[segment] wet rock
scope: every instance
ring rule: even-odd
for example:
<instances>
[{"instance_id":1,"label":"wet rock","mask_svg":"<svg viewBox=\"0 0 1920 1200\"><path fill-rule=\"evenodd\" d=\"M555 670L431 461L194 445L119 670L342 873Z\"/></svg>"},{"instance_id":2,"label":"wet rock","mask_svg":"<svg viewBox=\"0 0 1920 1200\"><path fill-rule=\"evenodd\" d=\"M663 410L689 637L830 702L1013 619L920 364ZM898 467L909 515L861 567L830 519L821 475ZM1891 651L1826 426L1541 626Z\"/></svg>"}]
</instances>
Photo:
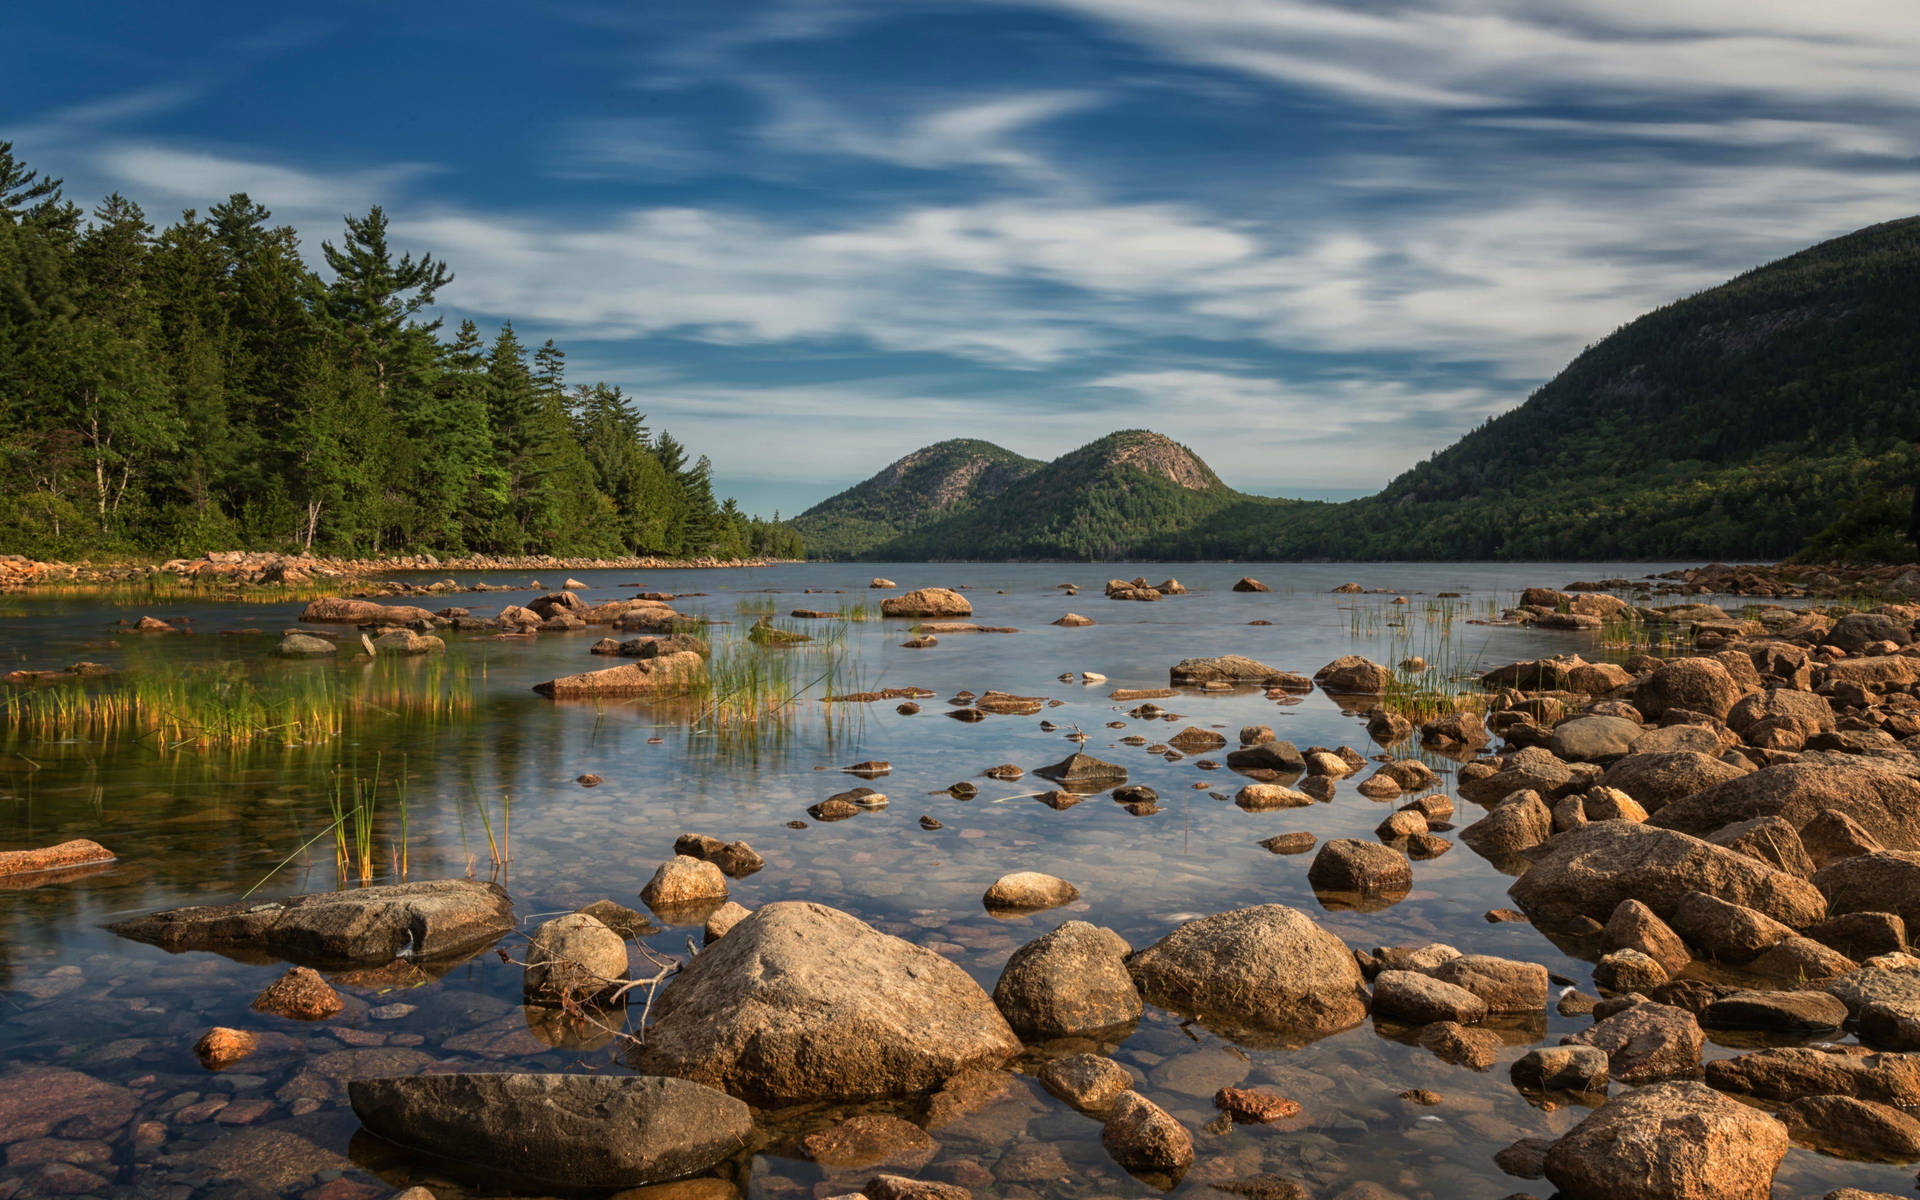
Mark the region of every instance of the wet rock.
<instances>
[{"instance_id":1,"label":"wet rock","mask_svg":"<svg viewBox=\"0 0 1920 1200\"><path fill-rule=\"evenodd\" d=\"M1885 1053L1863 1053L1856 1047L1835 1046L1830 1048L1798 1047L1767 1049L1706 1063L1705 1081L1717 1090L1762 1100L1789 1101L1808 1095L1843 1095L1904 1108L1920 1106L1920 1055Z\"/></svg>"},{"instance_id":2,"label":"wet rock","mask_svg":"<svg viewBox=\"0 0 1920 1200\"><path fill-rule=\"evenodd\" d=\"M1438 746L1485 747L1492 739L1483 719L1479 713L1469 709L1463 709L1441 715L1422 724L1420 730L1422 742Z\"/></svg>"},{"instance_id":3,"label":"wet rock","mask_svg":"<svg viewBox=\"0 0 1920 1200\"><path fill-rule=\"evenodd\" d=\"M277 656L289 658L316 658L336 655L338 650L337 644L328 639L298 632L288 632L273 650Z\"/></svg>"},{"instance_id":4,"label":"wet rock","mask_svg":"<svg viewBox=\"0 0 1920 1200\"><path fill-rule=\"evenodd\" d=\"M1669 981L1670 975L1660 963L1645 953L1630 948L1607 953L1595 964L1594 983L1603 990L1618 994L1638 992L1644 993Z\"/></svg>"},{"instance_id":5,"label":"wet rock","mask_svg":"<svg viewBox=\"0 0 1920 1200\"><path fill-rule=\"evenodd\" d=\"M1110 1058L1084 1053L1047 1061L1036 1073L1036 1078L1049 1093L1078 1109L1095 1112L1104 1111L1123 1093L1132 1090L1134 1081L1127 1069Z\"/></svg>"},{"instance_id":6,"label":"wet rock","mask_svg":"<svg viewBox=\"0 0 1920 1200\"><path fill-rule=\"evenodd\" d=\"M815 1132L802 1139L801 1148L807 1157L827 1168L838 1170L867 1168L884 1165L916 1169L931 1161L937 1148L933 1140L918 1126L894 1116L883 1114L862 1114L829 1129Z\"/></svg>"},{"instance_id":7,"label":"wet rock","mask_svg":"<svg viewBox=\"0 0 1920 1200\"><path fill-rule=\"evenodd\" d=\"M192 1049L202 1066L211 1071L223 1070L253 1053L259 1043L259 1035L253 1032L224 1027L211 1028L197 1040Z\"/></svg>"},{"instance_id":8,"label":"wet rock","mask_svg":"<svg viewBox=\"0 0 1920 1200\"><path fill-rule=\"evenodd\" d=\"M1217 683L1276 686L1292 691L1311 690L1311 681L1302 676L1238 655L1186 658L1169 670L1170 685L1191 687Z\"/></svg>"},{"instance_id":9,"label":"wet rock","mask_svg":"<svg viewBox=\"0 0 1920 1200\"><path fill-rule=\"evenodd\" d=\"M1301 854L1313 849L1317 841L1313 834L1302 831L1278 835L1262 840L1260 845L1271 853L1287 855Z\"/></svg>"},{"instance_id":10,"label":"wet rock","mask_svg":"<svg viewBox=\"0 0 1920 1200\"><path fill-rule=\"evenodd\" d=\"M656 913L670 920L688 910L703 907L710 910L726 900L728 888L725 876L716 864L680 854L659 866L641 893L641 898Z\"/></svg>"},{"instance_id":11,"label":"wet rock","mask_svg":"<svg viewBox=\"0 0 1920 1200\"><path fill-rule=\"evenodd\" d=\"M648 936L659 931L658 927L649 918L634 910L605 898L581 907L576 911L597 920L625 939L631 939Z\"/></svg>"},{"instance_id":12,"label":"wet rock","mask_svg":"<svg viewBox=\"0 0 1920 1200\"><path fill-rule=\"evenodd\" d=\"M1346 655L1334 660L1315 672L1312 681L1328 693L1350 695L1378 695L1384 693L1392 680L1392 673L1387 667L1357 655Z\"/></svg>"},{"instance_id":13,"label":"wet rock","mask_svg":"<svg viewBox=\"0 0 1920 1200\"><path fill-rule=\"evenodd\" d=\"M1632 752L1634 742L1642 733L1642 727L1633 721L1607 716L1576 717L1555 727L1548 746L1557 757L1571 761L1604 762L1623 757Z\"/></svg>"},{"instance_id":14,"label":"wet rock","mask_svg":"<svg viewBox=\"0 0 1920 1200\"><path fill-rule=\"evenodd\" d=\"M1417 1025L1447 1020L1472 1025L1484 1019L1489 1014L1486 1002L1466 989L1414 971L1383 970L1373 980L1372 1009L1375 1018Z\"/></svg>"},{"instance_id":15,"label":"wet rock","mask_svg":"<svg viewBox=\"0 0 1920 1200\"><path fill-rule=\"evenodd\" d=\"M1547 840L1553 833L1553 814L1537 792L1526 790L1509 795L1484 817L1461 830L1459 838L1484 857L1496 860L1509 859Z\"/></svg>"},{"instance_id":16,"label":"wet rock","mask_svg":"<svg viewBox=\"0 0 1920 1200\"><path fill-rule=\"evenodd\" d=\"M1070 921L1013 952L997 983L992 997L1010 1026L1022 1036L1041 1039L1089 1034L1138 1020L1144 1006L1124 960L1132 948L1113 931L1079 921Z\"/></svg>"},{"instance_id":17,"label":"wet rock","mask_svg":"<svg viewBox=\"0 0 1920 1200\"><path fill-rule=\"evenodd\" d=\"M624 938L594 917L575 912L544 922L531 934L523 976L523 994L528 1003L557 1007L595 1002L627 980L628 958Z\"/></svg>"},{"instance_id":18,"label":"wet rock","mask_svg":"<svg viewBox=\"0 0 1920 1200\"><path fill-rule=\"evenodd\" d=\"M1227 743L1225 736L1213 731L1190 726L1168 739L1168 744L1186 754L1193 755L1224 747Z\"/></svg>"},{"instance_id":19,"label":"wet rock","mask_svg":"<svg viewBox=\"0 0 1920 1200\"><path fill-rule=\"evenodd\" d=\"M338 994L317 972L305 967L293 967L256 997L250 1006L254 1011L302 1021L321 1020L339 1013L344 1005Z\"/></svg>"},{"instance_id":20,"label":"wet rock","mask_svg":"<svg viewBox=\"0 0 1920 1200\"><path fill-rule=\"evenodd\" d=\"M1062 906L1080 898L1078 888L1066 881L1042 872L1012 872L999 878L988 888L983 897L983 904L990 911L1027 912Z\"/></svg>"},{"instance_id":21,"label":"wet rock","mask_svg":"<svg viewBox=\"0 0 1920 1200\"><path fill-rule=\"evenodd\" d=\"M1236 771L1271 771L1282 774L1301 774L1306 768L1305 761L1293 743L1281 740L1274 740L1251 746L1240 747L1229 752L1226 757L1227 766Z\"/></svg>"},{"instance_id":22,"label":"wet rock","mask_svg":"<svg viewBox=\"0 0 1920 1200\"><path fill-rule=\"evenodd\" d=\"M937 618L959 618L973 615L973 609L969 601L958 593L949 589L930 587L917 589L895 597L889 597L881 601L881 615L889 617Z\"/></svg>"},{"instance_id":23,"label":"wet rock","mask_svg":"<svg viewBox=\"0 0 1920 1200\"><path fill-rule=\"evenodd\" d=\"M428 610L412 606L384 605L368 600L339 597L323 597L309 602L298 620L308 623L336 623L363 626L405 626L428 628L436 624L436 618Z\"/></svg>"},{"instance_id":24,"label":"wet rock","mask_svg":"<svg viewBox=\"0 0 1920 1200\"><path fill-rule=\"evenodd\" d=\"M0 877L45 873L54 873L115 861L115 854L97 843L86 839L74 839L46 848L0 852Z\"/></svg>"},{"instance_id":25,"label":"wet rock","mask_svg":"<svg viewBox=\"0 0 1920 1200\"><path fill-rule=\"evenodd\" d=\"M1194 1153L1191 1137L1182 1125L1158 1106L1136 1092L1128 1091L1116 1098L1103 1127L1102 1143L1116 1163L1132 1173L1178 1177L1193 1163Z\"/></svg>"},{"instance_id":26,"label":"wet rock","mask_svg":"<svg viewBox=\"0 0 1920 1200\"><path fill-rule=\"evenodd\" d=\"M1316 892L1351 893L1369 897L1397 897L1406 895L1411 888L1413 878L1411 864L1400 852L1389 847L1353 839L1336 839L1322 844L1308 870L1308 881Z\"/></svg>"},{"instance_id":27,"label":"wet rock","mask_svg":"<svg viewBox=\"0 0 1920 1200\"><path fill-rule=\"evenodd\" d=\"M1285 906L1269 904L1222 913L1186 922L1152 946L1131 956L1128 967L1145 998L1162 1007L1205 1018L1215 1018L1233 1027L1291 1037L1316 1038L1354 1026L1365 1018L1364 984L1350 952L1342 942L1303 913Z\"/></svg>"},{"instance_id":28,"label":"wet rock","mask_svg":"<svg viewBox=\"0 0 1920 1200\"><path fill-rule=\"evenodd\" d=\"M1768 1200L1775 1170L1789 1147L1787 1132L1778 1120L1696 1083L1682 1082L1643 1088L1611 1101L1585 1118L1547 1151L1544 1174L1568 1200Z\"/></svg>"},{"instance_id":29,"label":"wet rock","mask_svg":"<svg viewBox=\"0 0 1920 1200\"><path fill-rule=\"evenodd\" d=\"M1524 1090L1547 1092L1605 1093L1610 1083L1610 1064L1607 1054L1597 1047L1586 1045L1563 1045L1531 1049L1511 1066L1509 1075L1515 1086Z\"/></svg>"},{"instance_id":30,"label":"wet rock","mask_svg":"<svg viewBox=\"0 0 1920 1200\"><path fill-rule=\"evenodd\" d=\"M763 906L681 969L657 995L647 1041L632 1054L640 1070L692 1078L763 1105L880 1098L926 1092L969 1067L997 1065L1020 1050L1019 1041L990 999L964 971L939 955L874 930L850 915L814 903L778 902Z\"/></svg>"},{"instance_id":31,"label":"wet rock","mask_svg":"<svg viewBox=\"0 0 1920 1200\"><path fill-rule=\"evenodd\" d=\"M1796 935L1778 942L1746 965L1746 969L1754 974L1786 983L1820 981L1846 973L1855 967L1853 960L1814 940Z\"/></svg>"},{"instance_id":32,"label":"wet rock","mask_svg":"<svg viewBox=\"0 0 1920 1200\"><path fill-rule=\"evenodd\" d=\"M1037 768L1034 773L1064 786L1073 791L1097 790L1124 784L1127 778L1126 768L1076 751L1060 762Z\"/></svg>"},{"instance_id":33,"label":"wet rock","mask_svg":"<svg viewBox=\"0 0 1920 1200\"><path fill-rule=\"evenodd\" d=\"M1234 801L1237 807L1249 812L1271 811L1291 808L1310 807L1316 802L1312 797L1298 790L1272 783L1252 783L1243 786L1235 795Z\"/></svg>"},{"instance_id":34,"label":"wet rock","mask_svg":"<svg viewBox=\"0 0 1920 1200\"><path fill-rule=\"evenodd\" d=\"M1658 915L1670 919L1682 895L1697 891L1749 907L1794 928L1808 926L1826 916L1826 900L1812 884L1738 853L1672 830L1621 821L1595 823L1564 833L1542 848L1533 864L1509 889L1509 893L1536 924L1551 928L1572 927L1584 918L1599 922L1609 917L1622 900L1639 899Z\"/></svg>"},{"instance_id":35,"label":"wet rock","mask_svg":"<svg viewBox=\"0 0 1920 1200\"><path fill-rule=\"evenodd\" d=\"M1391 814L1376 827L1374 834L1383 841L1392 842L1404 838L1427 833L1429 828L1427 818L1419 812L1403 809Z\"/></svg>"},{"instance_id":36,"label":"wet rock","mask_svg":"<svg viewBox=\"0 0 1920 1200\"><path fill-rule=\"evenodd\" d=\"M1669 709L1683 709L1723 720L1746 689L1731 676L1723 663L1713 658L1685 658L1667 661L1644 678L1634 688L1633 703L1649 719L1657 719Z\"/></svg>"},{"instance_id":37,"label":"wet rock","mask_svg":"<svg viewBox=\"0 0 1920 1200\"><path fill-rule=\"evenodd\" d=\"M1609 918L1601 936L1600 947L1603 952L1635 950L1651 958L1670 976L1678 975L1693 958L1685 943L1673 929L1641 901L1629 899L1621 901Z\"/></svg>"},{"instance_id":38,"label":"wet rock","mask_svg":"<svg viewBox=\"0 0 1920 1200\"><path fill-rule=\"evenodd\" d=\"M440 1074L354 1080L347 1091L354 1111L369 1131L399 1144L553 1188L621 1188L666 1181L706 1171L745 1149L753 1127L748 1106L715 1090L681 1079L596 1075L518 1074Z\"/></svg>"},{"instance_id":39,"label":"wet rock","mask_svg":"<svg viewBox=\"0 0 1920 1200\"><path fill-rule=\"evenodd\" d=\"M680 651L593 671L561 677L534 685L532 690L551 699L577 699L612 696L634 696L673 691L700 677L706 670L705 662L697 652Z\"/></svg>"},{"instance_id":40,"label":"wet rock","mask_svg":"<svg viewBox=\"0 0 1920 1200\"><path fill-rule=\"evenodd\" d=\"M1838 1029L1848 1018L1847 1006L1837 998L1823 991L1742 991L1714 1000L1702 1016L1704 1027L1712 1029L1748 1029L1790 1033L1815 1033Z\"/></svg>"},{"instance_id":41,"label":"wet rock","mask_svg":"<svg viewBox=\"0 0 1920 1200\"><path fill-rule=\"evenodd\" d=\"M708 916L703 926L703 944L710 944L724 935L751 913L749 909L731 900L723 904Z\"/></svg>"},{"instance_id":42,"label":"wet rock","mask_svg":"<svg viewBox=\"0 0 1920 1200\"><path fill-rule=\"evenodd\" d=\"M437 636L417 633L407 629L397 629L382 634L372 641L374 654L383 655L414 656L444 652L445 642Z\"/></svg>"},{"instance_id":43,"label":"wet rock","mask_svg":"<svg viewBox=\"0 0 1920 1200\"><path fill-rule=\"evenodd\" d=\"M1069 612L1051 623L1057 626L1068 627L1083 627L1095 625L1094 619L1075 613Z\"/></svg>"},{"instance_id":44,"label":"wet rock","mask_svg":"<svg viewBox=\"0 0 1920 1200\"><path fill-rule=\"evenodd\" d=\"M1223 1087L1216 1092L1213 1099L1214 1106L1236 1124L1268 1124L1300 1115L1301 1106L1298 1102L1263 1089L1251 1088Z\"/></svg>"},{"instance_id":45,"label":"wet rock","mask_svg":"<svg viewBox=\"0 0 1920 1200\"><path fill-rule=\"evenodd\" d=\"M1246 593L1263 593L1271 591L1270 587L1261 582L1250 577L1243 577L1232 585L1231 591Z\"/></svg>"},{"instance_id":46,"label":"wet rock","mask_svg":"<svg viewBox=\"0 0 1920 1200\"><path fill-rule=\"evenodd\" d=\"M1462 988L1483 999L1491 1013L1510 1014L1538 1013L1545 1008L1550 975L1543 965L1487 955L1474 954L1449 957L1430 967L1419 968L1436 978Z\"/></svg>"},{"instance_id":47,"label":"wet rock","mask_svg":"<svg viewBox=\"0 0 1920 1200\"><path fill-rule=\"evenodd\" d=\"M1368 713L1366 727L1369 736L1381 745L1393 745L1409 737L1413 729L1412 722L1400 714L1376 707Z\"/></svg>"},{"instance_id":48,"label":"wet rock","mask_svg":"<svg viewBox=\"0 0 1920 1200\"><path fill-rule=\"evenodd\" d=\"M1626 1083L1641 1084L1699 1070L1705 1037L1694 1014L1681 1008L1655 1003L1640 1003L1605 1018L1587 1030L1562 1038L1562 1044L1582 1044L1596 1047L1608 1055L1611 1076Z\"/></svg>"},{"instance_id":49,"label":"wet rock","mask_svg":"<svg viewBox=\"0 0 1920 1200\"><path fill-rule=\"evenodd\" d=\"M406 952L419 959L450 957L486 946L512 927L512 908L505 892L495 885L467 880L438 880L303 895L276 902L256 902L169 910L109 926L116 934L175 950L253 950L299 961L382 964Z\"/></svg>"},{"instance_id":50,"label":"wet rock","mask_svg":"<svg viewBox=\"0 0 1920 1200\"><path fill-rule=\"evenodd\" d=\"M690 833L681 835L674 843L675 853L713 863L726 875L733 878L740 878L752 875L764 867L764 859L745 841L725 842L707 835Z\"/></svg>"},{"instance_id":51,"label":"wet rock","mask_svg":"<svg viewBox=\"0 0 1920 1200\"><path fill-rule=\"evenodd\" d=\"M103 1138L117 1135L134 1116L138 1102L133 1092L77 1071L56 1067L26 1066L0 1073L0 1129L8 1141L46 1137L57 1128L65 1138Z\"/></svg>"},{"instance_id":52,"label":"wet rock","mask_svg":"<svg viewBox=\"0 0 1920 1200\"><path fill-rule=\"evenodd\" d=\"M1793 1141L1836 1157L1860 1161L1907 1163L1920 1159L1920 1120L1889 1105L1843 1096L1803 1097L1785 1106L1779 1114Z\"/></svg>"},{"instance_id":53,"label":"wet rock","mask_svg":"<svg viewBox=\"0 0 1920 1200\"><path fill-rule=\"evenodd\" d=\"M1469 1028L1453 1021L1443 1021L1424 1026L1418 1037L1419 1045L1445 1062L1477 1071L1487 1071L1497 1059L1501 1045L1500 1037L1490 1030Z\"/></svg>"},{"instance_id":54,"label":"wet rock","mask_svg":"<svg viewBox=\"0 0 1920 1200\"><path fill-rule=\"evenodd\" d=\"M1463 772L1459 787L1460 795L1476 803L1494 805L1519 792L1532 791L1544 799L1555 798L1576 789L1576 776L1569 766L1542 748L1530 747L1514 753L1507 761L1505 767L1489 775L1470 778Z\"/></svg>"}]
</instances>

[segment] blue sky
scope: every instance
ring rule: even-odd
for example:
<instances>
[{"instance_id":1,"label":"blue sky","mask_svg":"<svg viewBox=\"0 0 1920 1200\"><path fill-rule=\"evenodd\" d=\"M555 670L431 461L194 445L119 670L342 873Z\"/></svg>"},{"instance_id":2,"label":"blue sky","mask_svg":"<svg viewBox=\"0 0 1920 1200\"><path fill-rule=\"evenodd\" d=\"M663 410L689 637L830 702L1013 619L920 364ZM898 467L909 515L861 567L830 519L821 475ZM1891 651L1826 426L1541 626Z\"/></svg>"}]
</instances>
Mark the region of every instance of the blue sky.
<instances>
[{"instance_id":1,"label":"blue sky","mask_svg":"<svg viewBox=\"0 0 1920 1200\"><path fill-rule=\"evenodd\" d=\"M618 381L659 426L714 457L718 482L752 510L794 512L934 439L975 435L1048 458L1116 428L1146 426L1186 441L1235 486L1272 495L1363 493L1524 396L1574 354L1638 313L1823 238L1920 210L1920 6L1908 0L809 0L435 7L338 0L327 5L20 5L1 18L0 135L85 203L119 189L160 219L243 189L301 230L312 255L348 213L386 204L402 246L443 255L458 274L442 310L562 343L573 382Z\"/></svg>"}]
</instances>

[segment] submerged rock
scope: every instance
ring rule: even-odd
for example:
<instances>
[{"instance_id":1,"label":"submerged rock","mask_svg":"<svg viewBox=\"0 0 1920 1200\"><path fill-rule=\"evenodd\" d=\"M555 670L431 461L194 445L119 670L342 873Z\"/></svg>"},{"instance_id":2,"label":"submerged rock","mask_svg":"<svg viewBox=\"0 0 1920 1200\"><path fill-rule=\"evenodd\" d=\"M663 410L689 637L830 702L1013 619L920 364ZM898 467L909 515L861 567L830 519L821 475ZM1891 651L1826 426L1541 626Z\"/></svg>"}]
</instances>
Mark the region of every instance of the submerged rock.
<instances>
[{"instance_id":1,"label":"submerged rock","mask_svg":"<svg viewBox=\"0 0 1920 1200\"><path fill-rule=\"evenodd\" d=\"M1019 1041L997 1008L966 972L937 954L877 931L846 913L808 902L775 902L745 918L676 974L654 1000L655 1021L632 1057L638 1069L694 1079L762 1105L883 1098L927 1092L969 1067L996 1066L1020 1050Z\"/></svg>"},{"instance_id":2,"label":"submerged rock","mask_svg":"<svg viewBox=\"0 0 1920 1200\"><path fill-rule=\"evenodd\" d=\"M321 964L380 964L404 955L418 959L450 957L475 951L495 941L513 927L511 901L498 885L467 880L436 880L370 887L354 891L313 893L275 901L171 909L109 926L118 935L176 950L250 951Z\"/></svg>"},{"instance_id":3,"label":"submerged rock","mask_svg":"<svg viewBox=\"0 0 1920 1200\"><path fill-rule=\"evenodd\" d=\"M568 1188L623 1188L668 1181L703 1172L746 1150L753 1120L748 1106L714 1089L682 1079L563 1074L443 1074L354 1080L347 1087L352 1108L369 1131L398 1144L547 1187Z\"/></svg>"},{"instance_id":4,"label":"submerged rock","mask_svg":"<svg viewBox=\"0 0 1920 1200\"><path fill-rule=\"evenodd\" d=\"M344 1005L338 994L317 972L305 967L295 967L290 969L257 996L250 1006L254 1011L302 1021L321 1020L339 1013Z\"/></svg>"}]
</instances>

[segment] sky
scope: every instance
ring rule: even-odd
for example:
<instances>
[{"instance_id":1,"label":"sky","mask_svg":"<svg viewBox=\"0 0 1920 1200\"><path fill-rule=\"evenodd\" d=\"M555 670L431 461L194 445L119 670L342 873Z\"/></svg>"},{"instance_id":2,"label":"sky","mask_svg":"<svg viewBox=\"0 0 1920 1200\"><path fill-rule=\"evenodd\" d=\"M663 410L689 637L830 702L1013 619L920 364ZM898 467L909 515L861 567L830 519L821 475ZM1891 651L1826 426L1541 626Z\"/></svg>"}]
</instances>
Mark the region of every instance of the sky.
<instances>
[{"instance_id":1,"label":"sky","mask_svg":"<svg viewBox=\"0 0 1920 1200\"><path fill-rule=\"evenodd\" d=\"M792 514L931 441L969 435L1048 459L1118 428L1150 427L1190 445L1233 486L1266 495L1362 495L1527 395L1575 354L1640 313L1818 241L1920 209L1920 3L1898 0L729 0L438 6L335 0L325 5L16 5L0 18L0 137L86 205L117 189L161 221L243 190L300 230L310 258L350 214L384 204L397 246L445 257L456 274L439 311L566 348L570 382L618 382L650 420L714 459L716 483L751 512Z\"/></svg>"}]
</instances>

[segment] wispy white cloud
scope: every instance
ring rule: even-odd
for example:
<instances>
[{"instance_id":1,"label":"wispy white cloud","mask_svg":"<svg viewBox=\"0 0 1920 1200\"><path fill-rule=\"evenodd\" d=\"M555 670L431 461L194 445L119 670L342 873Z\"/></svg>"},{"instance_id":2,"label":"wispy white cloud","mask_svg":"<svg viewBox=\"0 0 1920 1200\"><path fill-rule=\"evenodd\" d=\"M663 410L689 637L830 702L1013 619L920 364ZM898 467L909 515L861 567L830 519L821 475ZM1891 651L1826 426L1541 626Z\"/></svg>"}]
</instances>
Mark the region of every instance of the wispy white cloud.
<instances>
[{"instance_id":1,"label":"wispy white cloud","mask_svg":"<svg viewBox=\"0 0 1920 1200\"><path fill-rule=\"evenodd\" d=\"M287 165L236 152L222 152L150 142L114 141L101 146L89 155L95 172L147 200L200 206L240 191L271 207L282 220L316 223L302 231L329 237L342 214L364 211L373 204L392 204L413 183L436 169L426 164L399 164L357 169L325 171Z\"/></svg>"}]
</instances>

